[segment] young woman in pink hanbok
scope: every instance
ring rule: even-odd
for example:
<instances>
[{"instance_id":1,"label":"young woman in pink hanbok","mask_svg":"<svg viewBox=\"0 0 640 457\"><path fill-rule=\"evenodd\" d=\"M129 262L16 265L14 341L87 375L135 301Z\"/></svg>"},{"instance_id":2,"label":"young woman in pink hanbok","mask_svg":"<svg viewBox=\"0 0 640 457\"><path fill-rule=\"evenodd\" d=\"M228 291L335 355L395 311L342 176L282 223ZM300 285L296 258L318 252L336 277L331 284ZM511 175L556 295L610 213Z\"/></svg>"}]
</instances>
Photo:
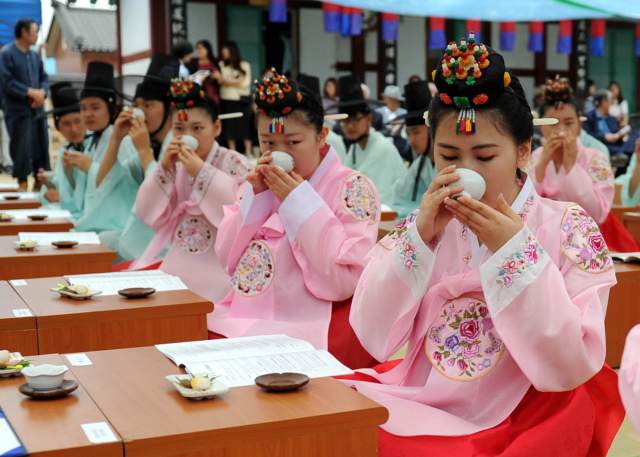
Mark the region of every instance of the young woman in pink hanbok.
<instances>
[{"instance_id":1,"label":"young woman in pink hanbok","mask_svg":"<svg viewBox=\"0 0 640 457\"><path fill-rule=\"evenodd\" d=\"M609 290L616 282L612 261L596 222L577 203L550 201L538 195L530 177L521 171L530 158L533 121L525 94L517 78L506 70L502 56L492 49L475 43L471 35L468 43L450 47L433 75L438 91L430 105L428 119L439 173L423 197L420 209L410 215L369 253L369 262L359 282L352 304L350 321L362 345L376 358L384 361L408 344L404 360L362 370L343 381L389 409L390 417L379 432L379 454L383 457L430 455L523 457L544 455L581 456L604 456L624 416L616 391L616 374L605 365L605 316ZM473 170L483 176L487 189L479 200L457 194L465 189L459 183L463 168Z\"/></svg>"},{"instance_id":2,"label":"young woman in pink hanbok","mask_svg":"<svg viewBox=\"0 0 640 457\"><path fill-rule=\"evenodd\" d=\"M244 194L241 203L226 209L216 242L216 249L221 263L231 277L231 290L209 316L208 325L212 338L282 333L309 341L318 349L327 349L344 363L352 367L369 366L373 361L359 344L348 323L350 300L365 265L365 254L375 245L380 211L378 196L374 185L364 175L342 165L335 150L324 143L329 129L323 126L324 112L321 102L311 91L276 73L272 78L256 84L257 125L262 153L255 172L246 177L251 185ZM294 167L284 171L287 161Z\"/></svg>"},{"instance_id":3,"label":"young woman in pink hanbok","mask_svg":"<svg viewBox=\"0 0 640 457\"><path fill-rule=\"evenodd\" d=\"M614 252L640 251L640 246L610 211L615 193L614 174L608 159L599 149L585 147L579 138L581 128L580 119L580 109L567 80L558 78L548 81L545 91L545 97L539 109L540 118L556 118L559 122L554 125L542 125L541 129L544 136L544 145L533 151L529 174L536 190L540 196L554 200L571 201L581 205L598 224L609 247Z\"/></svg>"},{"instance_id":4,"label":"young woman in pink hanbok","mask_svg":"<svg viewBox=\"0 0 640 457\"><path fill-rule=\"evenodd\" d=\"M162 158L161 162L145 180L138 191L136 202L137 215L143 223L151 227L156 233L141 258L132 265L131 269L144 269L158 263L156 257L170 242L170 248L159 267L165 272L179 277L190 289L215 303L222 299L230 289L229 276L220 264L214 245L223 216L223 206L235 204L239 187L251 170L250 162L243 155L219 146L215 139L222 132L216 103L196 84L188 80L174 80L171 87L171 104L173 108L173 137ZM184 140L186 134L196 139L199 145L194 151Z\"/></svg>"}]
</instances>

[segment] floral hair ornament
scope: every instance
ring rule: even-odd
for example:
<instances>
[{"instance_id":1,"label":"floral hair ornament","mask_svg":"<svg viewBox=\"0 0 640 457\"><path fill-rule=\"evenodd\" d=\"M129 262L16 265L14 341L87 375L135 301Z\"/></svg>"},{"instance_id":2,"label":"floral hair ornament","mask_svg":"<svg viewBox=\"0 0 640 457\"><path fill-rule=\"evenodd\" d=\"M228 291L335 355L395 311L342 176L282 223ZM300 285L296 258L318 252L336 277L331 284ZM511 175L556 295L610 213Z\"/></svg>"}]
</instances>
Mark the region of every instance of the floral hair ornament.
<instances>
[{"instance_id":1,"label":"floral hair ornament","mask_svg":"<svg viewBox=\"0 0 640 457\"><path fill-rule=\"evenodd\" d=\"M565 103L569 98L573 91L566 79L562 78L558 75L556 75L555 79L547 81L545 89L545 98L550 102L554 103L555 110L560 110L564 108Z\"/></svg>"},{"instance_id":2,"label":"floral hair ornament","mask_svg":"<svg viewBox=\"0 0 640 457\"><path fill-rule=\"evenodd\" d=\"M274 68L272 68L273 78L264 78L261 83L257 80L254 81L256 89L254 96L254 100L260 114L272 117L269 133L284 133L284 117L299 107L303 97L299 90L297 83L283 75L278 74Z\"/></svg>"},{"instance_id":3,"label":"floral hair ornament","mask_svg":"<svg viewBox=\"0 0 640 457\"><path fill-rule=\"evenodd\" d=\"M192 80L183 78L177 78L172 80L170 91L170 98L172 107L179 110L178 121L187 121L188 119L187 110L197 105L204 99L206 94L200 85L195 84Z\"/></svg>"},{"instance_id":4,"label":"floral hair ornament","mask_svg":"<svg viewBox=\"0 0 640 457\"><path fill-rule=\"evenodd\" d=\"M472 134L476 132L476 115L475 108L490 102L497 98L511 82L511 77L505 66L503 57L492 49L481 43L476 43L474 32L470 32L468 39L462 38L459 46L454 42L449 43L442 58L431 76L438 90L438 97L446 104L454 104L460 111L456 127L456 133Z\"/></svg>"}]
</instances>

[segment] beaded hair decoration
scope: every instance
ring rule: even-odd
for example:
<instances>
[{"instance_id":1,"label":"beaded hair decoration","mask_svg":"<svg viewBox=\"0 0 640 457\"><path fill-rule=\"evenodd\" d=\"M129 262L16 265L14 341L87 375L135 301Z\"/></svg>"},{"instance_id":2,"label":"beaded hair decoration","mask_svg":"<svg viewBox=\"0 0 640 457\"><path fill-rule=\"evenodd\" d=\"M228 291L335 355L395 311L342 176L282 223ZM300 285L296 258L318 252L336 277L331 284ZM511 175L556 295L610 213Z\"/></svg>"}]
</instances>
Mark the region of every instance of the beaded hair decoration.
<instances>
[{"instance_id":1,"label":"beaded hair decoration","mask_svg":"<svg viewBox=\"0 0 640 457\"><path fill-rule=\"evenodd\" d=\"M573 91L565 78L561 78L557 74L555 78L556 79L547 81L545 89L545 96L548 101L554 103L555 110L560 110L564 108L564 104L569 98Z\"/></svg>"},{"instance_id":2,"label":"beaded hair decoration","mask_svg":"<svg viewBox=\"0 0 640 457\"><path fill-rule=\"evenodd\" d=\"M179 110L178 121L187 121L188 119L187 110L195 106L197 101L205 98L205 92L199 85L195 85L192 80L183 78L176 78L172 80L170 91L171 106Z\"/></svg>"},{"instance_id":3,"label":"beaded hair decoration","mask_svg":"<svg viewBox=\"0 0 640 457\"><path fill-rule=\"evenodd\" d=\"M456 42L449 43L437 69L433 71L432 76L438 90L438 97L446 104L454 104L460 111L456 126L456 133L474 134L476 130L476 116L475 107L482 105L495 98L511 83L511 78L505 67L503 58L490 48L481 43L476 43L474 32L470 32L468 39L462 38L459 47Z\"/></svg>"},{"instance_id":4,"label":"beaded hair decoration","mask_svg":"<svg viewBox=\"0 0 640 457\"><path fill-rule=\"evenodd\" d=\"M257 91L254 95L254 100L259 112L264 115L272 117L269 133L284 133L284 121L283 117L290 113L298 107L303 98L295 81L289 80L286 76L278 74L274 68L271 69L274 74L273 78L264 78L261 84L258 80L253 80Z\"/></svg>"}]
</instances>

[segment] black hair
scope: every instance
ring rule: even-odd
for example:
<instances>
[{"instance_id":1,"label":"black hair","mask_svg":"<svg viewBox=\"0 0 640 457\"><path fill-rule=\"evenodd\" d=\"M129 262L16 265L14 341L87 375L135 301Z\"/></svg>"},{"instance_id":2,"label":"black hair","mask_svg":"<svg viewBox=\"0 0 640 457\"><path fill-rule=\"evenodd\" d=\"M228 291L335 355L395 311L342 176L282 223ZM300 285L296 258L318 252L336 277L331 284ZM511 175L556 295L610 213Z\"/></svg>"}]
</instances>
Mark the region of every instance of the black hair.
<instances>
[{"instance_id":1,"label":"black hair","mask_svg":"<svg viewBox=\"0 0 640 457\"><path fill-rule=\"evenodd\" d=\"M551 101L544 97L538 108L538 113L541 118L543 118L549 108L555 108L555 101ZM576 98L571 94L567 99L563 101L564 105L572 106L575 110L578 118L582 113L580 106Z\"/></svg>"},{"instance_id":2,"label":"black hair","mask_svg":"<svg viewBox=\"0 0 640 457\"><path fill-rule=\"evenodd\" d=\"M227 41L224 46L229 50L230 58L224 61L225 65L230 66L234 69L241 72L243 74L245 73L240 66L242 60L239 48L237 44L233 41Z\"/></svg>"},{"instance_id":3,"label":"black hair","mask_svg":"<svg viewBox=\"0 0 640 457\"><path fill-rule=\"evenodd\" d=\"M181 60L188 55L192 54L194 49L192 44L186 40L181 40L176 43L172 48L172 54L176 57Z\"/></svg>"},{"instance_id":4,"label":"black hair","mask_svg":"<svg viewBox=\"0 0 640 457\"><path fill-rule=\"evenodd\" d=\"M16 39L20 39L22 36L22 31L26 29L28 33L31 28L32 24L36 24L37 26L37 22L31 19L20 19L16 24L15 26L14 33Z\"/></svg>"},{"instance_id":5,"label":"black hair","mask_svg":"<svg viewBox=\"0 0 640 457\"><path fill-rule=\"evenodd\" d=\"M210 96L206 95L201 101L197 103L193 106L186 109L192 109L199 108L204 110L210 117L214 124L218 119L219 113L219 109L217 104ZM172 108L171 112L172 114L178 109Z\"/></svg>"},{"instance_id":6,"label":"black hair","mask_svg":"<svg viewBox=\"0 0 640 457\"><path fill-rule=\"evenodd\" d=\"M335 77L331 77L326 80L324 85L323 92L324 96L329 97L329 94L327 94L327 86L329 83L333 83L336 91L335 98L339 97L339 87L337 79Z\"/></svg>"},{"instance_id":7,"label":"black hair","mask_svg":"<svg viewBox=\"0 0 640 457\"><path fill-rule=\"evenodd\" d=\"M591 86L595 86L596 84L595 80L588 78L586 81L586 85L587 89L591 87Z\"/></svg>"},{"instance_id":8,"label":"black hair","mask_svg":"<svg viewBox=\"0 0 640 457\"><path fill-rule=\"evenodd\" d=\"M602 102L602 101L606 99L610 99L611 95L610 91L605 89L600 89L595 92L593 96L594 98L594 106L599 106Z\"/></svg>"},{"instance_id":9,"label":"black hair","mask_svg":"<svg viewBox=\"0 0 640 457\"><path fill-rule=\"evenodd\" d=\"M617 81L613 80L609 83L609 90L610 90L612 85L614 84L618 86L619 92L618 96L613 99L616 99L617 100L619 104L623 102L625 100L623 95L621 86Z\"/></svg>"},{"instance_id":10,"label":"black hair","mask_svg":"<svg viewBox=\"0 0 640 457\"><path fill-rule=\"evenodd\" d=\"M196 46L200 45L204 47L206 50L208 55L208 59L209 59L211 63L216 64L216 59L214 55L211 43L207 40L202 39L204 40L197 41Z\"/></svg>"},{"instance_id":11,"label":"black hair","mask_svg":"<svg viewBox=\"0 0 640 457\"><path fill-rule=\"evenodd\" d=\"M519 146L528 142L532 139L534 131L533 126L533 117L523 88L518 78L510 72L511 83L496 99L489 103L475 108L476 112L481 112L487 114L487 118L496 128L500 132L510 137ZM446 115L456 115L460 111L454 104L448 105L436 93L429 107L429 128L431 140L434 143L439 121Z\"/></svg>"},{"instance_id":12,"label":"black hair","mask_svg":"<svg viewBox=\"0 0 640 457\"><path fill-rule=\"evenodd\" d=\"M410 83L415 82L422 81L422 78L418 75L413 75L409 78L408 82Z\"/></svg>"},{"instance_id":13,"label":"black hair","mask_svg":"<svg viewBox=\"0 0 640 457\"><path fill-rule=\"evenodd\" d=\"M324 125L324 118L325 112L321 101L318 95L314 93L307 87L303 85L299 85L299 91L302 95L302 100L295 110L286 116L298 120L313 127L317 134L321 132ZM258 116L256 116L256 126L257 124Z\"/></svg>"}]
</instances>

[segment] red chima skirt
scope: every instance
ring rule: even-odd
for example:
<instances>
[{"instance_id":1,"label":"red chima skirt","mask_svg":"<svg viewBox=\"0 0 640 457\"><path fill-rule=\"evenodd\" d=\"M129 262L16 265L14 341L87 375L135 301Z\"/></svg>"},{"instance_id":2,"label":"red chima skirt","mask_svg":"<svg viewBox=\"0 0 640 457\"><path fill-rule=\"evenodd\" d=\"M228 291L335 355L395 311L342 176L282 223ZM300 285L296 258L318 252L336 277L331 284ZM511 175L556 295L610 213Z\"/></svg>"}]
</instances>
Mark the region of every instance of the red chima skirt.
<instances>
[{"instance_id":1,"label":"red chima skirt","mask_svg":"<svg viewBox=\"0 0 640 457\"><path fill-rule=\"evenodd\" d=\"M623 421L625 414L618 391L616 373L606 364L602 370L586 383L569 392L540 392L531 387L520 403L509 417L496 427L467 436L401 436L393 435L379 428L379 457L410 457L427 456L476 457L605 457L612 442ZM379 383L374 377L360 373L349 376L338 377L338 379L349 379ZM382 373L388 371L401 362L397 360L374 367L375 372Z\"/></svg>"},{"instance_id":2,"label":"red chima skirt","mask_svg":"<svg viewBox=\"0 0 640 457\"><path fill-rule=\"evenodd\" d=\"M636 252L640 251L640 243L633 238L624 225L624 224L617 219L611 211L605 221L605 222L599 225L602 234L606 242L608 249L612 252L618 252L622 253L627 252Z\"/></svg>"}]
</instances>

